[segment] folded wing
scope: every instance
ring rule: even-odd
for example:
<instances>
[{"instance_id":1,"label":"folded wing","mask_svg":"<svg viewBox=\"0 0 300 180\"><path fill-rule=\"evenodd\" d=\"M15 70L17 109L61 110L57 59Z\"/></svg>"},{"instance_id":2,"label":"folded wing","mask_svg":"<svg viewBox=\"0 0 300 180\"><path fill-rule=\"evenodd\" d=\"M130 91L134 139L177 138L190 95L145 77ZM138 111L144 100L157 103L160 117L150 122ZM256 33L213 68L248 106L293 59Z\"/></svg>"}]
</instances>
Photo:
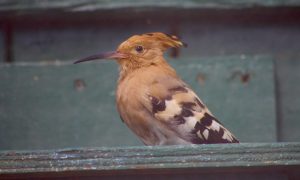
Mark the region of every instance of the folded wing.
<instances>
[{"instance_id":1,"label":"folded wing","mask_svg":"<svg viewBox=\"0 0 300 180\"><path fill-rule=\"evenodd\" d=\"M230 131L225 128L212 114L192 90L188 87L183 82L179 81L180 82L171 83L173 82L158 83L158 87L152 86L148 95L150 105L145 105L155 118L163 123L170 129L175 132L181 138L185 140L194 144L202 144L225 143L237 143L239 142ZM164 84L164 86L159 86L159 84ZM160 92L165 92L162 94L158 93ZM157 88L161 90L161 91L155 89ZM168 87L168 89L164 88Z\"/></svg>"}]
</instances>

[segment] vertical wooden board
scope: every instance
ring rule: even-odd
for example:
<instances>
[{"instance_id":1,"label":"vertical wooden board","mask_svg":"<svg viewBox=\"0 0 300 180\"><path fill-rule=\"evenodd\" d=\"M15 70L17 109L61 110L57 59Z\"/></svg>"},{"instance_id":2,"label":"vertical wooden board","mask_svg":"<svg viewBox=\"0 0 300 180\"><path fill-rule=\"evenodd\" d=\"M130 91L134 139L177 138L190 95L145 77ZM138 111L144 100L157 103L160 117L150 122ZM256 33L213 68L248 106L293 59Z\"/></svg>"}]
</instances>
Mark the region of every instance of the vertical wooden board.
<instances>
[{"instance_id":1,"label":"vertical wooden board","mask_svg":"<svg viewBox=\"0 0 300 180\"><path fill-rule=\"evenodd\" d=\"M271 57L265 56L228 56L212 58L202 58L188 59L183 61L179 60L171 62L185 81L192 86L200 97L216 117L230 130L236 135L241 142L272 142L276 141L276 120L274 87L273 68L273 61Z\"/></svg>"},{"instance_id":2,"label":"vertical wooden board","mask_svg":"<svg viewBox=\"0 0 300 180\"><path fill-rule=\"evenodd\" d=\"M299 97L300 87L300 55L295 54L294 56L288 55L289 56L284 55L280 57L276 60L276 71L278 94L278 104L279 102L278 109L280 118L279 127L280 131L280 135L279 140L282 141L300 141L300 133L299 129L300 121L299 123L300 109L300 101Z\"/></svg>"},{"instance_id":3,"label":"vertical wooden board","mask_svg":"<svg viewBox=\"0 0 300 180\"><path fill-rule=\"evenodd\" d=\"M0 131L0 149L47 149L68 147L109 146L136 145L140 144L139 140L133 135L119 118L115 108L114 90L118 72L116 64L103 62L99 63L76 65L39 65L35 64L31 65L15 65L1 67L0 76L0 118L1 122Z\"/></svg>"},{"instance_id":4,"label":"vertical wooden board","mask_svg":"<svg viewBox=\"0 0 300 180\"><path fill-rule=\"evenodd\" d=\"M151 24L139 25L131 24L126 26L126 31L119 25L114 26L104 25L100 27L98 26L79 27L57 28L53 27L45 28L42 27L34 29L15 29L14 47L14 59L18 62L46 61L61 60L75 60L91 54L115 50L121 42L134 34L139 34L150 31L166 31L166 26L162 25L159 26Z\"/></svg>"},{"instance_id":5,"label":"vertical wooden board","mask_svg":"<svg viewBox=\"0 0 300 180\"><path fill-rule=\"evenodd\" d=\"M4 42L4 35L3 30L4 29L0 28L0 63L6 62L5 61L5 57L4 53L5 49Z\"/></svg>"}]
</instances>

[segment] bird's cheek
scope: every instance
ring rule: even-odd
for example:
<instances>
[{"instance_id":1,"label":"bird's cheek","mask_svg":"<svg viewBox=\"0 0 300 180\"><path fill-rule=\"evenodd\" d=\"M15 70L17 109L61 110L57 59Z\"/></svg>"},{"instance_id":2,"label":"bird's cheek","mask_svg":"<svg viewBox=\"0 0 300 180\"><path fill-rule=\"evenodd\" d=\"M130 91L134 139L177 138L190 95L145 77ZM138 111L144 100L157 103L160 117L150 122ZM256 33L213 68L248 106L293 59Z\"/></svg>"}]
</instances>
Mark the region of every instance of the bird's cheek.
<instances>
[{"instance_id":1,"label":"bird's cheek","mask_svg":"<svg viewBox=\"0 0 300 180\"><path fill-rule=\"evenodd\" d=\"M155 51L148 51L148 52L144 54L144 57L149 60L153 60L161 55L157 52Z\"/></svg>"}]
</instances>

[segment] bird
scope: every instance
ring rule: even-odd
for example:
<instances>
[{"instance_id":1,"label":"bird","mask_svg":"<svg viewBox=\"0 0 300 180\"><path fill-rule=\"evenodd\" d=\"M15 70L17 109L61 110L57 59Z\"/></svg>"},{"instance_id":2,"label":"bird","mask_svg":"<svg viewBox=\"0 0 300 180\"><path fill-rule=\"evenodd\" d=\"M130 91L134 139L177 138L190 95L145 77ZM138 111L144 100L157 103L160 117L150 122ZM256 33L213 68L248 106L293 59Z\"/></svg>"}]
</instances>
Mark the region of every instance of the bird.
<instances>
[{"instance_id":1,"label":"bird","mask_svg":"<svg viewBox=\"0 0 300 180\"><path fill-rule=\"evenodd\" d=\"M164 57L166 50L170 48L177 48L188 46L176 36L160 32L152 32L138 35L133 35L119 45L116 51L92 55L75 61L74 64L101 59L112 60L116 60L119 65L119 76L116 93L116 105L121 119L139 138L147 146L166 145L209 144L228 143L239 143L236 137L228 130L224 126L209 110L188 84L183 81L177 74L175 70L168 64Z\"/></svg>"}]
</instances>

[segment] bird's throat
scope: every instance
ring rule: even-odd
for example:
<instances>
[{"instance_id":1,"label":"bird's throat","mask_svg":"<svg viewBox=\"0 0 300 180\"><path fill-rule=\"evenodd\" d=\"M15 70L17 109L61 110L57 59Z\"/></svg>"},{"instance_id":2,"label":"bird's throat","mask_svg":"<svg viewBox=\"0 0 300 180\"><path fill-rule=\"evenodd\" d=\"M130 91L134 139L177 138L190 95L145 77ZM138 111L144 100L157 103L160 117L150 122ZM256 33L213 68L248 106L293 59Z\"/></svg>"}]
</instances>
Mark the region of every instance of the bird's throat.
<instances>
[{"instance_id":1,"label":"bird's throat","mask_svg":"<svg viewBox=\"0 0 300 180\"><path fill-rule=\"evenodd\" d=\"M120 77L119 75L119 81L123 79L128 75L144 66L146 65L142 63L140 63L137 61L133 59L120 59L122 60L118 60L119 68Z\"/></svg>"}]
</instances>

